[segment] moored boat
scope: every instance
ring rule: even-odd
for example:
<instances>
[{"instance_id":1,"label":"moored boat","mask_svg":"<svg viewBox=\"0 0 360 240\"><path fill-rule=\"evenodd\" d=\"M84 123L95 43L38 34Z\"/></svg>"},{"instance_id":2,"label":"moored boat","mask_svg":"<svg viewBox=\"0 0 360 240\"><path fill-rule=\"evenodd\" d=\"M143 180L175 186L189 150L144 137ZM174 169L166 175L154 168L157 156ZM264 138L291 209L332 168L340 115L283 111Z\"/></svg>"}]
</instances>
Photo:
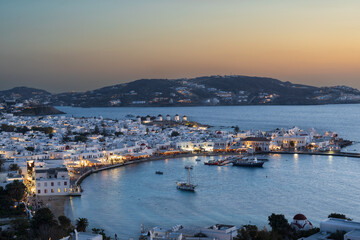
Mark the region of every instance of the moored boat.
<instances>
[{"instance_id":1,"label":"moored boat","mask_svg":"<svg viewBox=\"0 0 360 240\"><path fill-rule=\"evenodd\" d=\"M194 192L196 187L198 186L191 183L190 170L191 169L188 169L189 173L188 182L177 182L177 189L181 190Z\"/></svg>"},{"instance_id":2,"label":"moored boat","mask_svg":"<svg viewBox=\"0 0 360 240\"><path fill-rule=\"evenodd\" d=\"M206 165L220 165L226 160L210 160L206 162L203 163Z\"/></svg>"},{"instance_id":3,"label":"moored boat","mask_svg":"<svg viewBox=\"0 0 360 240\"><path fill-rule=\"evenodd\" d=\"M248 167L263 167L264 161L261 161L259 160L255 157L243 157L245 158L240 158L234 161L233 162L233 166Z\"/></svg>"},{"instance_id":4,"label":"moored boat","mask_svg":"<svg viewBox=\"0 0 360 240\"><path fill-rule=\"evenodd\" d=\"M156 171L155 173L159 175L162 175L164 173L161 171Z\"/></svg>"},{"instance_id":5,"label":"moored boat","mask_svg":"<svg viewBox=\"0 0 360 240\"><path fill-rule=\"evenodd\" d=\"M193 169L193 166L192 165L189 165L185 166L185 169Z\"/></svg>"}]
</instances>

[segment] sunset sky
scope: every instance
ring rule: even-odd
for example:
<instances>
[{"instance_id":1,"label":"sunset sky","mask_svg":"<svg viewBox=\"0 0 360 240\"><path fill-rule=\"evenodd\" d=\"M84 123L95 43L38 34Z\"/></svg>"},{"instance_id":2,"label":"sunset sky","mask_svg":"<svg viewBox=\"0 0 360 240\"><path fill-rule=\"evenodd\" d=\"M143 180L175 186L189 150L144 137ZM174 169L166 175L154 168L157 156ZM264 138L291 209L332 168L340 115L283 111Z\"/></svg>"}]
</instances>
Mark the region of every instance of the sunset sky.
<instances>
[{"instance_id":1,"label":"sunset sky","mask_svg":"<svg viewBox=\"0 0 360 240\"><path fill-rule=\"evenodd\" d=\"M143 78L174 78L232 74L273 77L285 81L319 86L330 85L348 85L360 89L360 0L330 0L130 0L125 1L119 0L57 0L29 1L5 0L0 2L0 89L6 89L17 86L26 86L40 88L53 92L90 90L100 87Z\"/></svg>"}]
</instances>

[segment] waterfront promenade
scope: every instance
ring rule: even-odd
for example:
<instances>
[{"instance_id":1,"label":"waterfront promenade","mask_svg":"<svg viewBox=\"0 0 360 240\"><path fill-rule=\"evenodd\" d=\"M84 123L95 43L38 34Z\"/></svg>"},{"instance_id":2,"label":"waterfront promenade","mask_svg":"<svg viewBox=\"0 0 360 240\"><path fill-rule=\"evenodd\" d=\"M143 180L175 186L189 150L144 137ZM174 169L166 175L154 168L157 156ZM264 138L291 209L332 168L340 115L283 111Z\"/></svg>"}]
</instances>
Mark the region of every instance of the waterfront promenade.
<instances>
[{"instance_id":1,"label":"waterfront promenade","mask_svg":"<svg viewBox=\"0 0 360 240\"><path fill-rule=\"evenodd\" d=\"M360 153L356 153L338 152L302 152L284 151L280 151L278 152L270 152L267 154L294 154L311 155L329 156L351 157L352 158L360 158Z\"/></svg>"},{"instance_id":2,"label":"waterfront promenade","mask_svg":"<svg viewBox=\"0 0 360 240\"><path fill-rule=\"evenodd\" d=\"M150 161L163 160L167 159L180 158L186 158L200 156L208 156L231 155L238 155L240 152L213 152L211 153L184 153L172 155L162 156L152 156L147 158L132 160L125 162L98 167L98 168L94 167L82 174L75 180L75 185L80 187L83 180L87 177L94 173L100 172L101 171L108 170L132 164L140 163ZM288 151L278 151L276 152L259 152L254 154L257 155L280 154L291 154L308 155L331 156L347 157L356 158L360 158L360 153L335 152L322 152Z\"/></svg>"}]
</instances>

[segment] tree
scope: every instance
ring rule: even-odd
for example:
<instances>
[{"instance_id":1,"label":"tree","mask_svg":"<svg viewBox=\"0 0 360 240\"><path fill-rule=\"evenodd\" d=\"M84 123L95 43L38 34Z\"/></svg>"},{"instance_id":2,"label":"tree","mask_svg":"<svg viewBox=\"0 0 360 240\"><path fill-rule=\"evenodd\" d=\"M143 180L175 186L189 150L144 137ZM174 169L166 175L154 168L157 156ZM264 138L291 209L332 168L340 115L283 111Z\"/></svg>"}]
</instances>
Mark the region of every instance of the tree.
<instances>
[{"instance_id":1,"label":"tree","mask_svg":"<svg viewBox=\"0 0 360 240\"><path fill-rule=\"evenodd\" d=\"M7 132L14 132L14 131L16 127L12 125L2 124L1 126L1 130Z\"/></svg>"},{"instance_id":2,"label":"tree","mask_svg":"<svg viewBox=\"0 0 360 240\"><path fill-rule=\"evenodd\" d=\"M29 128L25 126L21 127L19 127L15 130L18 132L24 134L29 131Z\"/></svg>"},{"instance_id":3,"label":"tree","mask_svg":"<svg viewBox=\"0 0 360 240\"><path fill-rule=\"evenodd\" d=\"M238 126L237 125L234 129L235 133L238 133L240 130Z\"/></svg>"},{"instance_id":4,"label":"tree","mask_svg":"<svg viewBox=\"0 0 360 240\"><path fill-rule=\"evenodd\" d=\"M18 171L19 170L19 166L16 164L10 164L9 166L9 170L12 171Z\"/></svg>"},{"instance_id":5,"label":"tree","mask_svg":"<svg viewBox=\"0 0 360 240\"><path fill-rule=\"evenodd\" d=\"M87 142L88 138L87 140L87 136L83 135L77 135L76 137L75 135L74 141L77 142L85 142L83 143Z\"/></svg>"},{"instance_id":6,"label":"tree","mask_svg":"<svg viewBox=\"0 0 360 240\"><path fill-rule=\"evenodd\" d=\"M124 135L124 133L120 132L115 132L115 136L118 137L121 135Z\"/></svg>"},{"instance_id":7,"label":"tree","mask_svg":"<svg viewBox=\"0 0 360 240\"><path fill-rule=\"evenodd\" d=\"M63 135L62 142L64 142L65 143L70 141L71 140L69 136L65 135L64 137Z\"/></svg>"},{"instance_id":8,"label":"tree","mask_svg":"<svg viewBox=\"0 0 360 240\"><path fill-rule=\"evenodd\" d=\"M88 219L86 218L80 218L76 220L76 227L77 231L81 232L85 232L87 227L88 227L89 223L88 224Z\"/></svg>"},{"instance_id":9,"label":"tree","mask_svg":"<svg viewBox=\"0 0 360 240\"><path fill-rule=\"evenodd\" d=\"M103 240L108 240L108 239L110 240L110 237L106 236L105 231L104 233L104 229L92 228L92 233L94 234L98 234L102 235Z\"/></svg>"},{"instance_id":10,"label":"tree","mask_svg":"<svg viewBox=\"0 0 360 240\"><path fill-rule=\"evenodd\" d=\"M272 213L272 215L268 217L269 224L271 227L273 231L279 231L287 228L289 225L287 220L283 214L276 214Z\"/></svg>"},{"instance_id":11,"label":"tree","mask_svg":"<svg viewBox=\"0 0 360 240\"><path fill-rule=\"evenodd\" d=\"M341 231L337 230L336 232L331 234L328 238L330 239L337 240L344 240L344 236L346 233L345 231Z\"/></svg>"},{"instance_id":12,"label":"tree","mask_svg":"<svg viewBox=\"0 0 360 240\"><path fill-rule=\"evenodd\" d=\"M35 126L31 128L31 130L36 131L38 131L43 132L43 133L48 135L49 134L54 132L54 129L51 127L39 127Z\"/></svg>"},{"instance_id":13,"label":"tree","mask_svg":"<svg viewBox=\"0 0 360 240\"><path fill-rule=\"evenodd\" d=\"M43 240L54 239L60 239L70 234L71 227L71 222L69 225L69 219L63 216L59 217L60 225L59 227L58 223L50 209L46 208L40 208L36 213L31 221L31 225L34 235L31 239L39 239ZM70 227L66 230L67 225Z\"/></svg>"},{"instance_id":14,"label":"tree","mask_svg":"<svg viewBox=\"0 0 360 240\"><path fill-rule=\"evenodd\" d=\"M60 224L60 227L64 230L69 233L71 232L73 228L71 222L71 220L65 216L60 216L59 215L58 220Z\"/></svg>"},{"instance_id":15,"label":"tree","mask_svg":"<svg viewBox=\"0 0 360 240\"><path fill-rule=\"evenodd\" d=\"M5 159L0 159L0 171L1 171L3 164L4 166L5 160Z\"/></svg>"},{"instance_id":16,"label":"tree","mask_svg":"<svg viewBox=\"0 0 360 240\"><path fill-rule=\"evenodd\" d=\"M296 233L296 239L305 238L310 237L310 236L315 234L319 232L320 232L320 228L311 228L313 229L298 231Z\"/></svg>"},{"instance_id":17,"label":"tree","mask_svg":"<svg viewBox=\"0 0 360 240\"><path fill-rule=\"evenodd\" d=\"M347 220L352 221L352 219L346 217L346 215L337 213L332 213L328 215L328 218L334 218Z\"/></svg>"},{"instance_id":18,"label":"tree","mask_svg":"<svg viewBox=\"0 0 360 240\"><path fill-rule=\"evenodd\" d=\"M50 226L57 225L57 223L55 219L53 214L49 208L42 208L37 211L36 212L32 220L32 227L35 231L36 230L40 227L38 226L45 225Z\"/></svg>"},{"instance_id":19,"label":"tree","mask_svg":"<svg viewBox=\"0 0 360 240\"><path fill-rule=\"evenodd\" d=\"M11 222L11 225L13 229L16 234L16 239L28 239L29 231L28 231L30 226L29 221L26 219L16 219Z\"/></svg>"},{"instance_id":20,"label":"tree","mask_svg":"<svg viewBox=\"0 0 360 240\"><path fill-rule=\"evenodd\" d=\"M13 202L7 191L2 187L0 187L0 217L8 217L10 214L10 209L13 205Z\"/></svg>"},{"instance_id":21,"label":"tree","mask_svg":"<svg viewBox=\"0 0 360 240\"><path fill-rule=\"evenodd\" d=\"M271 226L273 234L277 233L284 237L285 238L293 238L294 231L289 224L288 221L283 214L276 214L272 213L272 215L268 217L269 223L270 227Z\"/></svg>"},{"instance_id":22,"label":"tree","mask_svg":"<svg viewBox=\"0 0 360 240\"><path fill-rule=\"evenodd\" d=\"M175 137L180 135L180 133L176 131L172 131L171 136L171 137Z\"/></svg>"},{"instance_id":23,"label":"tree","mask_svg":"<svg viewBox=\"0 0 360 240\"><path fill-rule=\"evenodd\" d=\"M6 190L12 199L19 203L22 199L23 198L25 193L26 187L23 183L18 180L15 180L11 183L6 185Z\"/></svg>"},{"instance_id":24,"label":"tree","mask_svg":"<svg viewBox=\"0 0 360 240\"><path fill-rule=\"evenodd\" d=\"M34 152L33 151L35 150L34 147L28 147L24 148L28 151Z\"/></svg>"},{"instance_id":25,"label":"tree","mask_svg":"<svg viewBox=\"0 0 360 240\"><path fill-rule=\"evenodd\" d=\"M98 126L96 125L93 133L96 134L100 134L100 131Z\"/></svg>"},{"instance_id":26,"label":"tree","mask_svg":"<svg viewBox=\"0 0 360 240\"><path fill-rule=\"evenodd\" d=\"M64 228L70 228L71 226L71 220L65 216L61 215L63 216L59 216L58 219L59 222L61 227L62 226Z\"/></svg>"}]
</instances>

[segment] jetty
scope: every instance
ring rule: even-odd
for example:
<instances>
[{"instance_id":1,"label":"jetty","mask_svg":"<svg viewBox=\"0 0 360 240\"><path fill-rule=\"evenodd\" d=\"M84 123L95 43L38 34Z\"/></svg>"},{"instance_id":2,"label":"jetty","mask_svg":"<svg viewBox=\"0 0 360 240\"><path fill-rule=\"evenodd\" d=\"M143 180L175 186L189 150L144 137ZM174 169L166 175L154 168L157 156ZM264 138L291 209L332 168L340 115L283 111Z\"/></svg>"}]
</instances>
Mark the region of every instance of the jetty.
<instances>
[{"instance_id":1,"label":"jetty","mask_svg":"<svg viewBox=\"0 0 360 240\"><path fill-rule=\"evenodd\" d=\"M267 154L291 154L308 155L312 155L329 156L334 156L347 157L356 158L360 158L360 153L341 152L313 152L297 151L299 152L291 151L277 151L275 152L270 152ZM263 152L262 154L264 154Z\"/></svg>"}]
</instances>

